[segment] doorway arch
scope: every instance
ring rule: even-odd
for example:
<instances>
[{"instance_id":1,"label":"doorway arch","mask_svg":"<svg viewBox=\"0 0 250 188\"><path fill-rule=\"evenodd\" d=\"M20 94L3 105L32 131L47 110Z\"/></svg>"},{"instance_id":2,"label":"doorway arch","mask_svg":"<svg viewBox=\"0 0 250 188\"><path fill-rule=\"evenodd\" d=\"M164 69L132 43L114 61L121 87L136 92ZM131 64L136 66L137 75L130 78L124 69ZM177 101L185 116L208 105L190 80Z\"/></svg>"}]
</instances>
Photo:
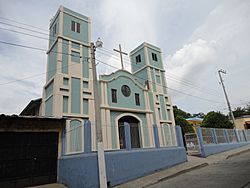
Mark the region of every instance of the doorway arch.
<instances>
[{"instance_id":1,"label":"doorway arch","mask_svg":"<svg viewBox=\"0 0 250 188\"><path fill-rule=\"evenodd\" d=\"M130 128L131 144L131 148L140 148L141 146L140 130L139 129L140 122L136 117L129 115L125 115L127 116L122 116L119 120L118 118L118 123L119 141L120 149L124 149L126 148L125 133L124 124L125 122L129 124Z\"/></svg>"}]
</instances>

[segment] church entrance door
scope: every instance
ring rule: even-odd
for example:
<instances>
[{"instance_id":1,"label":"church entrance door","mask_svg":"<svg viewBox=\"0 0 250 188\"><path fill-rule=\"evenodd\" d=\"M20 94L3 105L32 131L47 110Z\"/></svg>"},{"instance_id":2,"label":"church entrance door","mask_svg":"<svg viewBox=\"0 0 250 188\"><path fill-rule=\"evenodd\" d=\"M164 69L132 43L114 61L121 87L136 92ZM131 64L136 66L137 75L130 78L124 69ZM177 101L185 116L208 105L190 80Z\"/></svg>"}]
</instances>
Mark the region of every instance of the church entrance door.
<instances>
[{"instance_id":1,"label":"church entrance door","mask_svg":"<svg viewBox=\"0 0 250 188\"><path fill-rule=\"evenodd\" d=\"M130 128L131 143L131 147L134 148L140 148L141 146L140 140L139 127L139 120L132 116L125 116L121 118L118 121L119 137L120 149L125 149L126 147L125 137L125 133L124 124L125 122L129 124Z\"/></svg>"}]
</instances>

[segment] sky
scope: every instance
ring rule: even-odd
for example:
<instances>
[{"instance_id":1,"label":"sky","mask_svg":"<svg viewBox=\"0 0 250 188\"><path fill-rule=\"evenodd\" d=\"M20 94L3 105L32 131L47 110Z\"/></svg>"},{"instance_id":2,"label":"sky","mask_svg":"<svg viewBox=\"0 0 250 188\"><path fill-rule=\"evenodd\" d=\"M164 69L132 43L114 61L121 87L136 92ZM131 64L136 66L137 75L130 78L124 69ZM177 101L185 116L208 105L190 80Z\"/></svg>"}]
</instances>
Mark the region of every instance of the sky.
<instances>
[{"instance_id":1,"label":"sky","mask_svg":"<svg viewBox=\"0 0 250 188\"><path fill-rule=\"evenodd\" d=\"M19 114L30 101L42 96L42 89L45 82L46 63L47 59L46 52L8 45L1 42L6 42L30 46L42 49L48 49L48 28L50 20L61 5L92 18L92 42L96 41L99 36L103 43L103 49L97 50L96 58L118 68L121 67L118 56L113 50L121 43L123 51L128 53L145 41L161 48L164 62L169 93L172 99L173 104L190 113L208 112L213 110L227 113L228 109L218 75L218 69L226 70L227 74L222 75L232 108L246 105L250 100L249 74L250 66L250 0L244 0L158 0L73 0L69 1L63 0L52 1L46 0L41 1L29 0L25 1L13 0L0 0L0 109L0 114ZM98 63L97 74L108 74L117 69ZM125 68L130 71L129 57L124 56ZM35 33L21 29L26 28L38 31ZM23 33L39 36L40 38L24 35Z\"/></svg>"}]
</instances>

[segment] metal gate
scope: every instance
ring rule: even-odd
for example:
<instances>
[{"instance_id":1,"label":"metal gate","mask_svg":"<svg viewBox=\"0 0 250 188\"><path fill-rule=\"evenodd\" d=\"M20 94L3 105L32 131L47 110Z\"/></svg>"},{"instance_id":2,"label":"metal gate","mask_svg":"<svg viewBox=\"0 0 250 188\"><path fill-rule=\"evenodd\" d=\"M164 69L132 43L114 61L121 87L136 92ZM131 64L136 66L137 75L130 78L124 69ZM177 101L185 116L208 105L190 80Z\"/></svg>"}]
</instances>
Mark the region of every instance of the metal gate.
<instances>
[{"instance_id":1,"label":"metal gate","mask_svg":"<svg viewBox=\"0 0 250 188\"><path fill-rule=\"evenodd\" d=\"M198 138L196 134L194 133L187 133L186 135L185 133L185 138L187 150L188 155L199 155L200 153L200 148Z\"/></svg>"},{"instance_id":2,"label":"metal gate","mask_svg":"<svg viewBox=\"0 0 250 188\"><path fill-rule=\"evenodd\" d=\"M43 184L52 183L56 182L57 172L57 165L58 133L54 132L0 132L0 187L9 188L18 188L23 187Z\"/></svg>"}]
</instances>

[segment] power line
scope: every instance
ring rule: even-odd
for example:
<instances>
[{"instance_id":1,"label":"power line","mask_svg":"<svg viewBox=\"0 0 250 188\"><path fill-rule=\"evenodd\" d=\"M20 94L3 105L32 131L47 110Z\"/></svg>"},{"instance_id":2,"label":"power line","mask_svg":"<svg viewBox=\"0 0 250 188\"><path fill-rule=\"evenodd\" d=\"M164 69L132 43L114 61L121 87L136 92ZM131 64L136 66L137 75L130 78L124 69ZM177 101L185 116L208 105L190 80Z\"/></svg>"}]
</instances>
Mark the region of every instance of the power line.
<instances>
[{"instance_id":1,"label":"power line","mask_svg":"<svg viewBox=\"0 0 250 188\"><path fill-rule=\"evenodd\" d=\"M28 33L17 31L12 29L4 28L0 27L1 30L3 30L16 33L24 35L33 37L41 39L50 41L54 42L56 40L56 36L51 35L47 35L47 36L55 38L53 39L47 38L36 35L35 35ZM68 43L63 40L62 42L58 41L56 42L63 44L68 45ZM75 45L73 44L72 44L73 46Z\"/></svg>"},{"instance_id":2,"label":"power line","mask_svg":"<svg viewBox=\"0 0 250 188\"><path fill-rule=\"evenodd\" d=\"M182 81L174 78L172 79L170 77L170 80L174 80L173 81L181 83L186 86L195 88L196 90L201 89L203 89L199 92L201 92L212 95L218 97L218 96L220 97L222 96L217 95L213 93L204 92L204 89L202 88L197 87L194 85L193 87L192 84L188 84L184 83L186 82L182 83ZM97 51L100 53L104 55L108 56L117 60L117 62L119 58L116 56L111 56L106 54L106 51L105 53L100 51ZM131 65L133 63L131 60L131 63L126 63L126 60L124 63ZM135 64L132 66L136 66L139 67L139 66ZM152 73L152 72L150 69L149 71Z\"/></svg>"},{"instance_id":3,"label":"power line","mask_svg":"<svg viewBox=\"0 0 250 188\"><path fill-rule=\"evenodd\" d=\"M184 82L188 84L191 84L199 88L204 89L208 89L215 92L216 93L218 93L218 91L214 89L210 88L205 88L195 84L190 80L186 79L182 79L182 82ZM172 77L180 78L180 79L182 78L168 71L165 72L167 72L167 76L172 75Z\"/></svg>"},{"instance_id":4,"label":"power line","mask_svg":"<svg viewBox=\"0 0 250 188\"><path fill-rule=\"evenodd\" d=\"M23 25L34 28L48 32L49 31L42 28L31 25L17 21L7 18L4 17L0 17L0 19L1 19L9 21Z\"/></svg>"},{"instance_id":5,"label":"power line","mask_svg":"<svg viewBox=\"0 0 250 188\"><path fill-rule=\"evenodd\" d=\"M189 84L194 86L195 87L199 88L203 90L205 89L208 90L208 89L212 91L213 91L218 94L218 91L210 88L204 88L194 84L193 82L186 79L185 80L183 79L179 80L181 79L174 78L175 77L179 77L175 75L176 74L171 73L166 70L166 72L167 72L169 73L165 76L169 77L170 75L168 74L174 75L171 77L175 79L180 81L181 82ZM112 55L117 57L117 54L112 53L112 51L106 48L101 48L103 49L99 49L105 51L107 53L112 54ZM136 64L137 63L130 60L129 61L129 62L134 63ZM125 56L128 60L130 58L128 58ZM135 66L137 65L132 65Z\"/></svg>"},{"instance_id":6,"label":"power line","mask_svg":"<svg viewBox=\"0 0 250 188\"><path fill-rule=\"evenodd\" d=\"M168 71L166 75L168 78L171 78L181 82L183 85L188 85L193 87L197 89L199 89L203 91L205 90L213 95L220 96L220 97L222 96L218 95L218 91L215 90L210 88L204 87L198 86L200 85L195 84L192 82L190 82L185 79L181 79L181 80L179 79L175 76L171 76L171 73L170 75Z\"/></svg>"},{"instance_id":7,"label":"power line","mask_svg":"<svg viewBox=\"0 0 250 188\"><path fill-rule=\"evenodd\" d=\"M220 95L216 95L218 94L216 90L209 89L212 90L210 91L209 92L208 88L204 88L197 86L194 84L186 81L182 79L182 80L177 79L172 76L172 80L176 82L178 82L183 85L187 85L185 86L189 85L194 88L196 89L203 90L200 92L204 92L204 90L206 90L208 94L221 97ZM119 59L116 54L112 53L107 50L104 50L104 52L102 51L103 52L97 51L100 53L104 55L109 56L112 58L114 58L118 60ZM141 68L141 66L136 65L136 62L130 61L126 61L125 59L125 63L128 62L130 62L126 64L132 65L133 62L133 66ZM107 53L112 54L112 56L105 54ZM170 75L166 75L167 77L171 77ZM152 72L150 69L149 71L152 73ZM216 91L216 94L213 92ZM102 50L101 48L100 50ZM176 80L173 80L174 79Z\"/></svg>"},{"instance_id":8,"label":"power line","mask_svg":"<svg viewBox=\"0 0 250 188\"><path fill-rule=\"evenodd\" d=\"M42 48L39 48L31 46L24 45L20 44L12 43L4 41L1 41L0 39L0 43L13 46L25 48L36 50L47 52L47 50ZM71 56L78 57L82 58L82 56L79 56L67 53L55 51L51 50L50 52L58 54L70 55Z\"/></svg>"},{"instance_id":9,"label":"power line","mask_svg":"<svg viewBox=\"0 0 250 188\"><path fill-rule=\"evenodd\" d=\"M196 85L187 84L184 82L183 82L180 80L166 76L169 77L167 79L171 80L180 84L181 85L186 86L192 89L195 89L197 91L211 95L218 97L219 97L221 98L222 97L212 92L208 91L204 89L204 90L201 88L194 86Z\"/></svg>"},{"instance_id":10,"label":"power line","mask_svg":"<svg viewBox=\"0 0 250 188\"><path fill-rule=\"evenodd\" d=\"M223 102L216 101L204 98L190 94L184 92L179 90L175 89L165 86L159 84L151 81L148 82L151 82L152 83L160 86L174 91L177 92L193 97L203 100L205 100L209 102L219 103L223 103L224 104ZM95 60L101 63L116 69L119 70L120 70L120 69L114 66L108 64L100 60L97 59ZM133 75L135 77L143 80L148 81L148 80L144 78L143 78Z\"/></svg>"},{"instance_id":11,"label":"power line","mask_svg":"<svg viewBox=\"0 0 250 188\"><path fill-rule=\"evenodd\" d=\"M0 83L0 86L10 84L16 82L25 80L41 76L47 73L56 71L57 70L59 69L55 69L41 73L30 76L24 78L18 79L3 83ZM44 51L46 52L47 50L40 48L33 47L19 44L11 43L3 41L0 41L0 43L14 46L18 47L31 49L35 50ZM53 53L57 53L67 55L78 57L78 56L71 54L64 53L60 52L50 51ZM89 57L83 57L79 56L81 59L82 57L84 62L88 61ZM62 66L60 69L64 69L63 68L75 65L77 64L73 64L71 65Z\"/></svg>"},{"instance_id":12,"label":"power line","mask_svg":"<svg viewBox=\"0 0 250 188\"><path fill-rule=\"evenodd\" d=\"M43 32L35 31L37 30L30 29L23 27L11 24L3 22L0 22L0 24L6 25L14 27L25 30L36 33L42 34L48 36L48 34Z\"/></svg>"},{"instance_id":13,"label":"power line","mask_svg":"<svg viewBox=\"0 0 250 188\"><path fill-rule=\"evenodd\" d=\"M209 102L218 103L222 103L220 102L204 98L190 94L184 92L179 90L167 87L151 81L151 83L158 85L163 87L174 91L186 95L202 100L204 100ZM0 41L0 43L1 43L14 46L25 48L36 50L43 51L47 51L44 49L38 48L24 45L13 43L6 42L4 41ZM97 59L95 60L101 63L116 69L118 70L120 69L116 67L108 64L100 60ZM34 75L27 78L19 79L9 82L11 83L27 79L29 79L35 76L36 78L38 75ZM146 80L145 78L141 78L137 76L134 75L134 77L147 81ZM1 85L5 85L10 83L2 83ZM52 52L55 53L65 54L60 52ZM66 54L66 55L68 55L75 56L71 54ZM42 74L46 74L47 72L43 73ZM87 58L89 57L85 57L83 58ZM55 70L57 70L56 68Z\"/></svg>"},{"instance_id":14,"label":"power line","mask_svg":"<svg viewBox=\"0 0 250 188\"><path fill-rule=\"evenodd\" d=\"M172 76L172 80L171 77L170 80L174 81L186 86L196 88L194 89L201 90L201 92L216 96L219 96L213 93L208 92L208 88L202 88L190 82L188 82L182 79L182 80L177 79L173 77ZM44 38L39 36L26 33L13 30L4 28L0 28L1 29L13 32L30 36L51 41L55 41L56 40ZM109 56L113 58L119 58L115 55L117 54L111 53L109 49L104 48L103 50L107 52L106 53L112 54L113 56L108 55L102 52L98 52L108 56ZM28 29L14 25L1 22L0 23L1 23L12 26L16 27L30 31L38 33L40 33L41 32L36 32L38 31ZM19 24L27 25L31 27L31 25L26 24L19 22L18 22L11 20L12 21L16 23L21 23ZM58 41L56 42L64 44L68 45L68 43ZM130 61L132 62L126 63L130 65L135 62ZM41 33L43 34L47 35L48 36L52 36L45 33ZM168 75L173 73L168 73L167 77L170 77L170 75ZM40 29L42 28L34 27ZM207 92L204 92L205 89ZM5 20L9 20L11 19L7 19ZM218 92L215 90L214 90L214 91ZM137 65L132 65L135 66ZM52 37L54 37L53 35ZM221 97L220 95L219 97ZM151 70L150 71L151 73Z\"/></svg>"},{"instance_id":15,"label":"power line","mask_svg":"<svg viewBox=\"0 0 250 188\"><path fill-rule=\"evenodd\" d=\"M24 45L13 43L2 41L0 41L0 43L14 46L25 48L37 50L41 51L45 51L46 53L47 50L40 48L30 46Z\"/></svg>"},{"instance_id":16,"label":"power line","mask_svg":"<svg viewBox=\"0 0 250 188\"><path fill-rule=\"evenodd\" d=\"M2 41L0 41L0 42L5 44L14 45L16 46L28 48L42 51L46 51L47 50L39 48L33 47L31 47L29 46L16 44ZM16 27L30 31L38 33L42 33L40 32L39 32L25 28L14 25L1 22L0 23ZM16 32L21 34L25 34L30 36L37 37L42 39L49 40L49 39L44 38L37 36L21 32L13 30L9 30L10 31ZM184 92L180 91L170 88L168 89L170 89L180 92L184 94ZM186 94L190 96L195 96L190 94L185 93ZM196 97L201 99L201 97L196 96ZM117 69L116 67L112 66L112 67ZM6 30L8 30L8 29L3 28ZM73 55L71 54L66 54L69 55ZM46 34L44 33L43 33L41 34ZM129 63L130 65L132 64L130 63ZM56 53L58 53L57 51ZM141 77L140 79L142 79ZM203 97L202 99L204 99Z\"/></svg>"},{"instance_id":17,"label":"power line","mask_svg":"<svg viewBox=\"0 0 250 188\"><path fill-rule=\"evenodd\" d=\"M46 40L48 40L50 39L42 37L35 35L31 34L18 31L6 28L4 28L0 27L1 30L4 30L17 33L20 34L21 34L33 37Z\"/></svg>"}]
</instances>

